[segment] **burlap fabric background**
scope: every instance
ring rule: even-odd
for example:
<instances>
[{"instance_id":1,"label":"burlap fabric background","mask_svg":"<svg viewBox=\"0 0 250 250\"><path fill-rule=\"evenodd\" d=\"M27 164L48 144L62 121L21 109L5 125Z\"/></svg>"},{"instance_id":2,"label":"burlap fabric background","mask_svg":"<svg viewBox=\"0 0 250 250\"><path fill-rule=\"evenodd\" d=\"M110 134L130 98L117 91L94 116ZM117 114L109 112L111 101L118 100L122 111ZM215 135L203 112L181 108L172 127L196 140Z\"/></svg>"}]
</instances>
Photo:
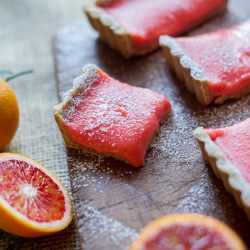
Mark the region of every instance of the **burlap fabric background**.
<instances>
[{"instance_id":1,"label":"burlap fabric background","mask_svg":"<svg viewBox=\"0 0 250 250\"><path fill-rule=\"evenodd\" d=\"M60 135L58 131L52 115L51 109L53 105L57 103L57 98L54 71L52 48L52 41L54 34L57 29L78 19L82 16L81 8L83 1L78 0L0 0L0 69L7 69L15 71L30 68L34 70L33 74L19 78L10 82L15 91L19 101L21 114L20 125L17 134L10 147L9 150L27 155L42 163L56 173L66 185L68 189L70 188L64 146ZM33 240L28 240L16 238L4 233L0 232L0 249L79 249L74 223L69 228L60 234L49 237Z\"/></svg>"}]
</instances>

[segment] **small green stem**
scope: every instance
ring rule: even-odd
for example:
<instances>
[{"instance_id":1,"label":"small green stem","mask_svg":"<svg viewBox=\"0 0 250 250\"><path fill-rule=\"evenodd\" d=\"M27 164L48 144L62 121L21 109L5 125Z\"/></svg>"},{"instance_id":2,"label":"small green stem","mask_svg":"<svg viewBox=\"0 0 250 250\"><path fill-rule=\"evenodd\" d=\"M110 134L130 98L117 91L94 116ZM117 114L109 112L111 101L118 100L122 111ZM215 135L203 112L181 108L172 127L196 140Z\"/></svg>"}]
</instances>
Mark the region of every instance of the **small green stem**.
<instances>
[{"instance_id":1,"label":"small green stem","mask_svg":"<svg viewBox=\"0 0 250 250\"><path fill-rule=\"evenodd\" d=\"M22 72L15 73L5 78L6 81L9 81L17 77L24 75L33 73L33 70L29 69L30 70L20 71Z\"/></svg>"}]
</instances>

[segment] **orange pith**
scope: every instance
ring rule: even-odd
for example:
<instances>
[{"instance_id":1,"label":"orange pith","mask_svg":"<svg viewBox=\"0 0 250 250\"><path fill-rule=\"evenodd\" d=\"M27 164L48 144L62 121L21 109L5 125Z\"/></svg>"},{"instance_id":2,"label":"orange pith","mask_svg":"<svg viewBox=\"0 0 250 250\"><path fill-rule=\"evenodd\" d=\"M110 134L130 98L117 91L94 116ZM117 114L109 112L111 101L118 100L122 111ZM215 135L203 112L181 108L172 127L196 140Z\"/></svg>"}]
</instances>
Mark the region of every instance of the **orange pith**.
<instances>
[{"instance_id":1,"label":"orange pith","mask_svg":"<svg viewBox=\"0 0 250 250\"><path fill-rule=\"evenodd\" d=\"M176 214L178 215L173 215L162 217L148 225L141 233L139 237L131 247L131 250L175 250L179 249L186 250L194 249L199 250L246 250L246 248L241 240L232 230L222 223L214 219L208 217L195 214Z\"/></svg>"},{"instance_id":2,"label":"orange pith","mask_svg":"<svg viewBox=\"0 0 250 250\"><path fill-rule=\"evenodd\" d=\"M18 126L19 116L19 110L17 100L15 95L12 89L11 88L4 80L0 79L0 149L2 149L6 147L10 142L14 135L16 131Z\"/></svg>"},{"instance_id":3,"label":"orange pith","mask_svg":"<svg viewBox=\"0 0 250 250\"><path fill-rule=\"evenodd\" d=\"M62 192L59 188L57 184L53 182L53 180L39 169L25 162L18 160L13 160L1 161L0 159L0 194L8 203L11 206L31 220L39 222L48 222L58 220L63 217L65 210L65 200Z\"/></svg>"},{"instance_id":4,"label":"orange pith","mask_svg":"<svg viewBox=\"0 0 250 250\"><path fill-rule=\"evenodd\" d=\"M65 228L72 221L72 209L70 197L64 187L56 177L52 175L49 171L36 162L24 156L10 153L2 153L0 156L0 214L1 218L0 223L0 228L11 233L26 237L37 237L57 232Z\"/></svg>"}]
</instances>

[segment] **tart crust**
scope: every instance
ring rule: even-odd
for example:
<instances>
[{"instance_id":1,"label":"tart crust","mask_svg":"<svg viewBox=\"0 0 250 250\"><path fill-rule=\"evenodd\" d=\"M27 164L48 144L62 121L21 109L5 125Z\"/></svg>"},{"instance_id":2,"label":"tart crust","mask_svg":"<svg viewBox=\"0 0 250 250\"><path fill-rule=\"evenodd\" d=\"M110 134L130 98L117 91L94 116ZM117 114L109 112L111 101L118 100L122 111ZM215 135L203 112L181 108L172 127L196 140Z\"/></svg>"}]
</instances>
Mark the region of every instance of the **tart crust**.
<instances>
[{"instance_id":1,"label":"tart crust","mask_svg":"<svg viewBox=\"0 0 250 250\"><path fill-rule=\"evenodd\" d=\"M118 22L111 16L106 13L100 8L97 7L95 1L84 6L84 11L90 23L95 30L99 32L100 37L102 41L107 42L110 46L112 48L119 51L125 58L129 58L133 56L139 55L143 55L147 53L147 51L142 51L135 49L132 45L132 39L128 31Z\"/></svg>"},{"instance_id":2,"label":"tart crust","mask_svg":"<svg viewBox=\"0 0 250 250\"><path fill-rule=\"evenodd\" d=\"M184 82L189 91L195 94L199 102L204 105L208 105L213 102L220 104L229 99L235 99L240 98L250 92L250 84L245 89L232 93L232 94L214 97L209 89L208 84L210 81L206 75L199 67L183 50L175 40L175 39L169 36L160 36L160 44L161 46L168 65L170 69L174 71L179 79Z\"/></svg>"},{"instance_id":3,"label":"tart crust","mask_svg":"<svg viewBox=\"0 0 250 250\"><path fill-rule=\"evenodd\" d=\"M225 187L227 191L233 195L238 205L243 208L246 213L249 220L250 220L250 186L243 178L241 174L233 164L232 162L228 160L226 156L212 140L202 127L198 127L194 132L194 136L198 142L203 155L206 161L211 165L214 172L216 176L222 180Z\"/></svg>"},{"instance_id":4,"label":"tart crust","mask_svg":"<svg viewBox=\"0 0 250 250\"><path fill-rule=\"evenodd\" d=\"M97 3L105 3L105 2L109 3L109 0L91 0L91 2L85 5L83 9L90 23L95 30L99 32L101 40L108 43L110 47L120 52L125 58L129 58L137 56L141 56L146 54L152 51L151 49L142 49L134 48L132 39L131 35L128 30L124 27L113 17L107 13L97 6ZM221 8L216 10L209 16L204 17L203 19L184 30L183 33L184 33L214 17L222 13L226 10L228 0L225 0L225 4Z\"/></svg>"}]
</instances>

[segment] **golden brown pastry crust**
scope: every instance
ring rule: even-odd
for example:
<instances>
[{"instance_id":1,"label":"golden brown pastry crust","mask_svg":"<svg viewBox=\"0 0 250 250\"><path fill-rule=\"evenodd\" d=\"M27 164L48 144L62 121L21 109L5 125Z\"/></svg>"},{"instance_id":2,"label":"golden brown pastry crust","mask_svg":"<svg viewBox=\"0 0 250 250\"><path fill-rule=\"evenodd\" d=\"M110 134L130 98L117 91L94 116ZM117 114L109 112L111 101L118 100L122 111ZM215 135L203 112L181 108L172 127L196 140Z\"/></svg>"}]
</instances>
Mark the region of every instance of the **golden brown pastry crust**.
<instances>
[{"instance_id":1,"label":"golden brown pastry crust","mask_svg":"<svg viewBox=\"0 0 250 250\"><path fill-rule=\"evenodd\" d=\"M131 36L128 31L113 18L97 7L95 3L91 3L84 7L84 11L88 18L93 28L99 32L101 40L107 42L110 46L112 48L119 51L125 58L129 58L133 56L140 55L147 53L147 51L140 51L133 48Z\"/></svg>"}]
</instances>

